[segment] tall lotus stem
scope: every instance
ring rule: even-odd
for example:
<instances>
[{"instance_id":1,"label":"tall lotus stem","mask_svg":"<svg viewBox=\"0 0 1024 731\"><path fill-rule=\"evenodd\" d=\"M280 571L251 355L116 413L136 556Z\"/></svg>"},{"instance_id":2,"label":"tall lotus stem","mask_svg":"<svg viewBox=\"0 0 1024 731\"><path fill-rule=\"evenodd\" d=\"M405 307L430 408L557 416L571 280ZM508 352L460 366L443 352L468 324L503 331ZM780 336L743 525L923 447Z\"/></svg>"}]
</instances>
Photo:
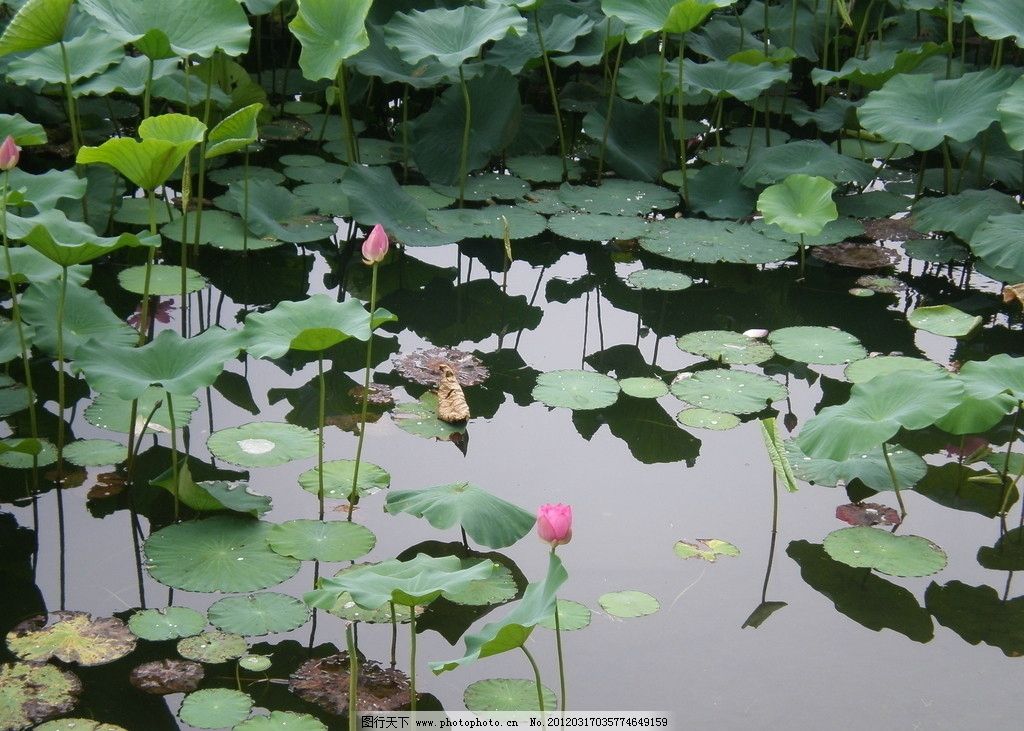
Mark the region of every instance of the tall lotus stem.
<instances>
[{"instance_id":1,"label":"tall lotus stem","mask_svg":"<svg viewBox=\"0 0 1024 731\"><path fill-rule=\"evenodd\" d=\"M538 709L541 714L542 718L545 711L545 707L543 695L543 687L540 672L537 664L533 657L524 644L520 646L529 661L534 673L538 700Z\"/></svg>"},{"instance_id":2,"label":"tall lotus stem","mask_svg":"<svg viewBox=\"0 0 1024 731\"><path fill-rule=\"evenodd\" d=\"M319 520L324 520L325 510L324 461L324 437L325 415L325 384L323 366L323 352L318 350L318 386L319 390L318 405L318 465L317 469L318 479L318 490Z\"/></svg>"},{"instance_id":3,"label":"tall lotus stem","mask_svg":"<svg viewBox=\"0 0 1024 731\"><path fill-rule=\"evenodd\" d=\"M243 211L242 215L243 223L243 252L248 252L248 239L249 235L248 231L249 219L249 170L250 154L249 147L247 144L244 153L243 193Z\"/></svg>"},{"instance_id":4,"label":"tall lotus stem","mask_svg":"<svg viewBox=\"0 0 1024 731\"><path fill-rule=\"evenodd\" d=\"M566 707L566 687L562 646L560 618L557 599L556 597L554 617L555 619L556 647L558 664L560 687L560 710L565 713ZM552 546L552 555L556 549Z\"/></svg>"},{"instance_id":5,"label":"tall lotus stem","mask_svg":"<svg viewBox=\"0 0 1024 731\"><path fill-rule=\"evenodd\" d=\"M417 708L416 673L416 617L415 606L411 606L410 611L410 710L415 712Z\"/></svg>"},{"instance_id":6,"label":"tall lotus stem","mask_svg":"<svg viewBox=\"0 0 1024 731\"><path fill-rule=\"evenodd\" d=\"M58 476L62 479L62 455L64 443L65 378L63 324L66 301L68 266L62 266L61 283L56 316L56 339L58 366L58 413L57 436Z\"/></svg>"},{"instance_id":7,"label":"tall lotus stem","mask_svg":"<svg viewBox=\"0 0 1024 731\"><path fill-rule=\"evenodd\" d=\"M1013 444L1015 443L1018 426L1020 422L1022 408L1024 408L1024 402L1019 402L1014 417L1000 474L1003 487L1003 493L1000 512L1003 520L1005 523L1005 516L1008 509L1008 503L1013 483L1014 482L1008 479L1009 468Z\"/></svg>"},{"instance_id":8,"label":"tall lotus stem","mask_svg":"<svg viewBox=\"0 0 1024 731\"><path fill-rule=\"evenodd\" d=\"M664 75L665 74L666 58L667 33L663 30L660 37L659 50L658 83L658 128L659 150L659 162L665 159L667 149L667 142L664 129L665 125Z\"/></svg>"},{"instance_id":9,"label":"tall lotus stem","mask_svg":"<svg viewBox=\"0 0 1024 731\"><path fill-rule=\"evenodd\" d=\"M351 522L354 506L358 501L358 478L367 420L370 376L372 366L373 320L376 304L376 293L379 262L374 261L372 265L370 307L370 333L367 344L359 430L352 485L348 498L347 520Z\"/></svg>"},{"instance_id":10,"label":"tall lotus stem","mask_svg":"<svg viewBox=\"0 0 1024 731\"><path fill-rule=\"evenodd\" d=\"M534 9L534 17L537 29L537 34L552 103L557 128L563 181L567 180L568 176L567 157L567 150L565 142L563 126L557 93L549 59L544 42L539 14L539 2Z\"/></svg>"},{"instance_id":11,"label":"tall lotus stem","mask_svg":"<svg viewBox=\"0 0 1024 731\"><path fill-rule=\"evenodd\" d=\"M684 115L685 97L684 74L685 36L681 34L680 39L679 54L677 66L677 121L679 140L679 160L682 177L683 202L688 208L689 202L687 171L687 139L685 131L685 119Z\"/></svg>"},{"instance_id":12,"label":"tall lotus stem","mask_svg":"<svg viewBox=\"0 0 1024 731\"><path fill-rule=\"evenodd\" d=\"M882 444L883 455L889 473L900 509L901 524L907 513L901 494L898 479L896 475L895 470L891 461L888 450L889 444L886 442Z\"/></svg>"},{"instance_id":13,"label":"tall lotus stem","mask_svg":"<svg viewBox=\"0 0 1024 731\"><path fill-rule=\"evenodd\" d=\"M207 138L205 134L200 144L198 157L199 161L197 189L197 201L196 220L194 229L193 248L193 255L197 255L200 242L201 230L201 222L204 203L206 163ZM204 101L203 123L208 129L211 107L212 84L214 71L211 65L208 71Z\"/></svg>"},{"instance_id":14,"label":"tall lotus stem","mask_svg":"<svg viewBox=\"0 0 1024 731\"><path fill-rule=\"evenodd\" d=\"M148 247L146 267L144 275L143 293L140 305L139 334L139 345L145 344L149 323L149 297L151 274L155 253L155 247ZM148 202L149 229L152 236L157 236L155 205L155 189L147 190Z\"/></svg>"},{"instance_id":15,"label":"tall lotus stem","mask_svg":"<svg viewBox=\"0 0 1024 731\"><path fill-rule=\"evenodd\" d=\"M65 79L65 91L67 111L72 138L73 153L76 155L81 144L81 136L78 119L77 108L72 90L70 74L70 65L65 43L62 40L59 44L61 50L62 62Z\"/></svg>"},{"instance_id":16,"label":"tall lotus stem","mask_svg":"<svg viewBox=\"0 0 1024 731\"><path fill-rule=\"evenodd\" d=\"M165 391L168 409L171 438L172 460L171 465L172 471L174 506L174 520L177 522L179 518L179 473L177 461L178 454L177 441L176 425L174 417L172 396L169 391Z\"/></svg>"},{"instance_id":17,"label":"tall lotus stem","mask_svg":"<svg viewBox=\"0 0 1024 731\"><path fill-rule=\"evenodd\" d=\"M155 63L153 58L149 58L148 63L147 77L144 88L143 107L143 119L149 118L151 109L151 91L154 75L154 67Z\"/></svg>"},{"instance_id":18,"label":"tall lotus stem","mask_svg":"<svg viewBox=\"0 0 1024 731\"><path fill-rule=\"evenodd\" d=\"M181 337L187 337L188 321L187 276L187 256L188 252L187 239L187 214L191 192L191 180L190 157L186 156L183 162L182 189L181 193L182 207L182 224L180 250L180 279L181 301Z\"/></svg>"},{"instance_id":19,"label":"tall lotus stem","mask_svg":"<svg viewBox=\"0 0 1024 731\"><path fill-rule=\"evenodd\" d=\"M626 44L621 39L618 48L616 58L611 77L608 101L606 112L601 144L599 151L598 160L597 179L596 184L600 185L602 180L605 152L612 119L613 106L617 85L617 78L620 66L623 47Z\"/></svg>"},{"instance_id":20,"label":"tall lotus stem","mask_svg":"<svg viewBox=\"0 0 1024 731\"><path fill-rule=\"evenodd\" d=\"M351 165L359 163L359 155L353 126L348 106L347 91L347 84L344 63L342 62L339 66L337 77L339 111L343 122L347 145L347 163Z\"/></svg>"},{"instance_id":21,"label":"tall lotus stem","mask_svg":"<svg viewBox=\"0 0 1024 731\"><path fill-rule=\"evenodd\" d=\"M462 142L460 155L459 178L459 209L464 206L465 185L468 172L468 149L472 118L470 97L468 87L465 80L461 64L459 67L459 78L462 91L465 114Z\"/></svg>"},{"instance_id":22,"label":"tall lotus stem","mask_svg":"<svg viewBox=\"0 0 1024 731\"><path fill-rule=\"evenodd\" d=\"M351 622L346 628L346 639L348 651L349 669L348 708L348 725L349 731L355 731L359 728L358 721L358 685L359 663L354 634L353 624Z\"/></svg>"}]
</instances>

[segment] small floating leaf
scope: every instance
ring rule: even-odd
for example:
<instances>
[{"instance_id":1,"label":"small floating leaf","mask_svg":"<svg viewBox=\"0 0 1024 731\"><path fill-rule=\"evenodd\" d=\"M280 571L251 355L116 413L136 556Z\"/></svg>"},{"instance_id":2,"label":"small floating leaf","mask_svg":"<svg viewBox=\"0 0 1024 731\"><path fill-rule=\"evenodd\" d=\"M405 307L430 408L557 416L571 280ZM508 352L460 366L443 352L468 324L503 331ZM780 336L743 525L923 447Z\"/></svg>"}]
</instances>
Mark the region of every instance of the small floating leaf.
<instances>
[{"instance_id":1,"label":"small floating leaf","mask_svg":"<svg viewBox=\"0 0 1024 731\"><path fill-rule=\"evenodd\" d=\"M773 348L768 344L740 333L722 330L707 330L690 333L677 339L677 346L683 351L728 364L756 364L770 359L774 354Z\"/></svg>"},{"instance_id":2,"label":"small floating leaf","mask_svg":"<svg viewBox=\"0 0 1024 731\"><path fill-rule=\"evenodd\" d=\"M537 384L533 390L533 398L551 407L562 407L578 410L596 409L609 406L617 400L620 388L616 380L604 374L578 370L563 370L543 373L538 376Z\"/></svg>"},{"instance_id":3,"label":"small floating leaf","mask_svg":"<svg viewBox=\"0 0 1024 731\"><path fill-rule=\"evenodd\" d=\"M466 687L463 699L467 709L474 712L483 712L538 711L537 682L523 679L512 679L496 678L477 681ZM545 710L554 710L558 707L555 693L546 687L541 687Z\"/></svg>"},{"instance_id":4,"label":"small floating leaf","mask_svg":"<svg viewBox=\"0 0 1024 731\"><path fill-rule=\"evenodd\" d=\"M198 635L180 640L177 645L178 652L185 658L199 662L214 664L220 663L235 659L243 655L247 650L247 643L244 637L236 634L217 631L209 631Z\"/></svg>"},{"instance_id":5,"label":"small floating leaf","mask_svg":"<svg viewBox=\"0 0 1024 731\"><path fill-rule=\"evenodd\" d=\"M127 459L127 447L121 443L110 440L100 439L91 439L72 442L65 447L63 456L67 461L79 466L102 466L119 464Z\"/></svg>"},{"instance_id":6,"label":"small floating leaf","mask_svg":"<svg viewBox=\"0 0 1024 731\"><path fill-rule=\"evenodd\" d=\"M887 531L869 527L840 528L826 536L823 545L825 552L833 559L854 567L872 568L882 573L897 576L928 576L941 570L948 564L945 552L932 542L922 537L910 535L894 535Z\"/></svg>"},{"instance_id":7,"label":"small floating leaf","mask_svg":"<svg viewBox=\"0 0 1024 731\"><path fill-rule=\"evenodd\" d=\"M585 628L590 625L592 618L592 613L590 609L581 603L570 600L557 599L558 629L565 631L573 631ZM554 612L552 615L537 624L548 629L555 630L556 626Z\"/></svg>"},{"instance_id":8,"label":"small floating leaf","mask_svg":"<svg viewBox=\"0 0 1024 731\"><path fill-rule=\"evenodd\" d=\"M326 498L347 500L351 491L356 462L352 460L333 460L323 464L324 480L324 494ZM379 466L361 461L356 486L357 494L364 498L390 486L390 474ZM316 495L319 491L319 467L303 472L299 477L299 485L305 490Z\"/></svg>"},{"instance_id":9,"label":"small floating leaf","mask_svg":"<svg viewBox=\"0 0 1024 731\"><path fill-rule=\"evenodd\" d=\"M179 718L185 723L200 729L215 729L236 725L247 718L254 704L253 699L248 695L236 690L221 688L212 688L197 691L186 696L179 711Z\"/></svg>"},{"instance_id":10,"label":"small floating leaf","mask_svg":"<svg viewBox=\"0 0 1024 731\"><path fill-rule=\"evenodd\" d=\"M629 396L636 398L659 398L669 393L669 389L665 382L658 378L650 377L632 377L620 379L619 384L622 392Z\"/></svg>"},{"instance_id":11,"label":"small floating leaf","mask_svg":"<svg viewBox=\"0 0 1024 731\"><path fill-rule=\"evenodd\" d=\"M646 593L632 590L605 593L597 599L603 610L613 616L623 618L633 618L648 615L658 611L660 604L656 598Z\"/></svg>"},{"instance_id":12,"label":"small floating leaf","mask_svg":"<svg viewBox=\"0 0 1024 731\"><path fill-rule=\"evenodd\" d=\"M956 308L946 305L918 307L908 315L908 322L914 327L937 335L958 338L965 337L976 329L982 322L981 316L971 316Z\"/></svg>"},{"instance_id":13,"label":"small floating leaf","mask_svg":"<svg viewBox=\"0 0 1024 731\"><path fill-rule=\"evenodd\" d=\"M181 268L177 266L158 264L150 266L148 293L152 296L173 296L182 294ZM146 266L141 265L122 270L118 275L118 280L122 288L131 293L142 295L145 291ZM200 273L190 268L186 268L184 285L186 294L196 292L206 287L206 281Z\"/></svg>"},{"instance_id":14,"label":"small floating leaf","mask_svg":"<svg viewBox=\"0 0 1024 731\"><path fill-rule=\"evenodd\" d=\"M735 545L719 539L703 538L692 542L680 540L675 543L674 551L682 559L699 558L709 562L714 562L721 556L734 557L740 555L740 551Z\"/></svg>"},{"instance_id":15,"label":"small floating leaf","mask_svg":"<svg viewBox=\"0 0 1024 731\"><path fill-rule=\"evenodd\" d=\"M160 641L187 637L199 634L207 624L206 618L199 612L187 607L172 606L164 608L140 610L134 613L128 621L128 627L138 638L154 641Z\"/></svg>"},{"instance_id":16,"label":"small floating leaf","mask_svg":"<svg viewBox=\"0 0 1024 731\"><path fill-rule=\"evenodd\" d=\"M627 277L627 284L638 289L666 291L681 291L693 286L692 278L679 272L657 269L641 269L630 273Z\"/></svg>"},{"instance_id":17,"label":"small floating leaf","mask_svg":"<svg viewBox=\"0 0 1024 731\"><path fill-rule=\"evenodd\" d=\"M354 560L370 553L376 542L376 538L370 530L359 524L346 521L324 521L300 519L288 521L273 526L268 533L268 544L275 553L303 560L340 561Z\"/></svg>"},{"instance_id":18,"label":"small floating leaf","mask_svg":"<svg viewBox=\"0 0 1024 731\"><path fill-rule=\"evenodd\" d=\"M688 408L680 411L676 416L677 421L685 426L722 431L734 428L740 424L740 419L732 413L724 412L701 408Z\"/></svg>"},{"instance_id":19,"label":"small floating leaf","mask_svg":"<svg viewBox=\"0 0 1024 731\"><path fill-rule=\"evenodd\" d=\"M238 665L243 669L253 672L264 672L272 666L272 662L270 658L264 655L252 654L247 654L238 659Z\"/></svg>"},{"instance_id":20,"label":"small floating leaf","mask_svg":"<svg viewBox=\"0 0 1024 731\"><path fill-rule=\"evenodd\" d=\"M233 464L250 467L264 467L280 465L293 460L314 457L317 452L317 436L315 432L292 424L269 422L254 422L238 427L233 427L215 432L208 438L207 447L217 457Z\"/></svg>"},{"instance_id":21,"label":"small floating leaf","mask_svg":"<svg viewBox=\"0 0 1024 731\"><path fill-rule=\"evenodd\" d=\"M224 598L214 603L208 610L208 616L210 623L222 631L247 636L257 636L290 631L302 626L309 618L309 610L302 601L284 594L272 592L263 592L246 596Z\"/></svg>"}]
</instances>

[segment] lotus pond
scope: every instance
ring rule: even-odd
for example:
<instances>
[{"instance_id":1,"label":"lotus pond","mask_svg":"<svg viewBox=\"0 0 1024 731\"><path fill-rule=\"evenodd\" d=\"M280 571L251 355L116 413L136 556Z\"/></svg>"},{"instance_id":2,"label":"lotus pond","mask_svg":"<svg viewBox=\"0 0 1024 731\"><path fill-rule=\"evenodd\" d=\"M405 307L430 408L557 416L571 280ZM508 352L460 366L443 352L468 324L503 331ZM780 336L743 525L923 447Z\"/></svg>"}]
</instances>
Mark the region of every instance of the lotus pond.
<instances>
[{"instance_id":1,"label":"lotus pond","mask_svg":"<svg viewBox=\"0 0 1024 731\"><path fill-rule=\"evenodd\" d=\"M1024 214L1024 7L1016 0L481 0L10 0L0 3L0 180L3 294L0 327L0 581L0 729L356 729L356 709L670 711L676 723L724 728L1016 728L1024 635L1024 601L1013 575L1024 568L1020 433L1024 393Z\"/></svg>"}]
</instances>

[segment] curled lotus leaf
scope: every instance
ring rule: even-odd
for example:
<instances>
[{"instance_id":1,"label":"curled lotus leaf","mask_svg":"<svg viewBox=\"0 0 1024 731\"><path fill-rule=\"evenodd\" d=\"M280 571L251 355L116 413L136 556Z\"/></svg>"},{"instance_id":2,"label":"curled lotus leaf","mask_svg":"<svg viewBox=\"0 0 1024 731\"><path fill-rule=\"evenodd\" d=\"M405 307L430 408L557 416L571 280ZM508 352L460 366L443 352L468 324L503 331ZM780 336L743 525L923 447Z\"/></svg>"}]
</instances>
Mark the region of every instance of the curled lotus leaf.
<instances>
[{"instance_id":1,"label":"curled lotus leaf","mask_svg":"<svg viewBox=\"0 0 1024 731\"><path fill-rule=\"evenodd\" d=\"M448 366L454 372L459 384L464 387L482 384L489 377L489 371L476 356L456 349L435 347L429 349L416 351L396 357L393 361L396 369L402 376L422 385L436 388L440 382L442 365Z\"/></svg>"},{"instance_id":2,"label":"curled lotus leaf","mask_svg":"<svg viewBox=\"0 0 1024 731\"><path fill-rule=\"evenodd\" d=\"M349 663L347 653L339 653L324 658L312 659L302 664L289 678L289 689L300 698L317 706L331 714L338 715L345 712L348 707ZM383 711L395 710L410 703L410 683L404 673L395 669L386 669L374 661L364 661L359 664L357 683L357 707L360 712Z\"/></svg>"},{"instance_id":3,"label":"curled lotus leaf","mask_svg":"<svg viewBox=\"0 0 1024 731\"><path fill-rule=\"evenodd\" d=\"M29 619L18 625L7 634L7 646L19 658L32 662L42 662L52 658L85 666L101 665L120 659L135 649L136 638L122 621L116 618L94 618L86 612L61 611Z\"/></svg>"},{"instance_id":4,"label":"curled lotus leaf","mask_svg":"<svg viewBox=\"0 0 1024 731\"><path fill-rule=\"evenodd\" d=\"M0 727L17 731L29 728L49 717L69 712L73 708L82 689L82 684L76 676L49 664L27 663L19 662L11 664L0 665Z\"/></svg>"},{"instance_id":5,"label":"curled lotus leaf","mask_svg":"<svg viewBox=\"0 0 1024 731\"><path fill-rule=\"evenodd\" d=\"M205 674L201 664L190 660L180 660L167 659L144 663L132 669L128 680L133 687L150 694L161 695L192 692L197 689Z\"/></svg>"},{"instance_id":6,"label":"curled lotus leaf","mask_svg":"<svg viewBox=\"0 0 1024 731\"><path fill-rule=\"evenodd\" d=\"M709 562L714 562L721 556L734 557L740 555L740 551L735 545L719 539L704 538L693 541L678 540L674 547L674 551L682 559L699 558Z\"/></svg>"}]
</instances>

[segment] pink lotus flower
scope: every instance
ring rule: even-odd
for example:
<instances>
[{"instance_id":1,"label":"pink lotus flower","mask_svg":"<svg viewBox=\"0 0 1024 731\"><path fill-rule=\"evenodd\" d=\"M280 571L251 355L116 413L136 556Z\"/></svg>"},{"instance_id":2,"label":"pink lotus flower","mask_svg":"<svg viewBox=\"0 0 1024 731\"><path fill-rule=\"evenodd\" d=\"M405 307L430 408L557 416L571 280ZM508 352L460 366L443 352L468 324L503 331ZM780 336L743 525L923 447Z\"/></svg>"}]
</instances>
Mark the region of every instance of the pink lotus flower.
<instances>
[{"instance_id":1,"label":"pink lotus flower","mask_svg":"<svg viewBox=\"0 0 1024 731\"><path fill-rule=\"evenodd\" d=\"M370 265L376 264L382 261L388 252L389 248L389 239L384 229L380 224L376 224L364 241L361 248L363 259L363 264Z\"/></svg>"},{"instance_id":2,"label":"pink lotus flower","mask_svg":"<svg viewBox=\"0 0 1024 731\"><path fill-rule=\"evenodd\" d=\"M572 510L570 505L559 504L544 504L539 507L537 517L537 529L539 538L554 547L570 542L572 535Z\"/></svg>"},{"instance_id":3,"label":"pink lotus flower","mask_svg":"<svg viewBox=\"0 0 1024 731\"><path fill-rule=\"evenodd\" d=\"M9 171L17 166L20 158L20 152L21 148L17 146L13 137L8 135L0 146L0 171Z\"/></svg>"}]
</instances>

